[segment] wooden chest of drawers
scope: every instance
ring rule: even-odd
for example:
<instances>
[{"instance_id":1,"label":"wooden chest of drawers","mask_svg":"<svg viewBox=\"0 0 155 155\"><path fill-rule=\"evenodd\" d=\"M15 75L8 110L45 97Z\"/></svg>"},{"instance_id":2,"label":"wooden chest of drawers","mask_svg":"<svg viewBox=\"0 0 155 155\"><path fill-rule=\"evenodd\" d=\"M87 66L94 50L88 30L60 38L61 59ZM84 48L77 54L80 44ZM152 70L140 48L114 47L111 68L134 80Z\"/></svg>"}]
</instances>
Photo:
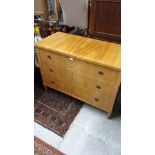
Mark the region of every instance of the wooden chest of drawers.
<instances>
[{"instance_id":1,"label":"wooden chest of drawers","mask_svg":"<svg viewBox=\"0 0 155 155\"><path fill-rule=\"evenodd\" d=\"M41 73L44 86L50 87L67 94L95 107L107 112L109 118L111 115L117 93L120 83L121 70L120 67L120 45L115 44L82 37L64 33L58 32L53 35L46 38L36 43L35 46L37 48L37 52Z\"/></svg>"}]
</instances>

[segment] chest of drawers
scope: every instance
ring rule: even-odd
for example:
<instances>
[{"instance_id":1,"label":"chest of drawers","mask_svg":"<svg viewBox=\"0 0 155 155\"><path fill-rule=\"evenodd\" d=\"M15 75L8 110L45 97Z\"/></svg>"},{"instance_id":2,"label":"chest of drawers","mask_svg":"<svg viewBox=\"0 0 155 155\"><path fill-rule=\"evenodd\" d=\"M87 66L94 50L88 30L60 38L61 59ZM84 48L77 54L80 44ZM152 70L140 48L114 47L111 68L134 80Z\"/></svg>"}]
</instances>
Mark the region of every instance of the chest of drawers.
<instances>
[{"instance_id":1,"label":"chest of drawers","mask_svg":"<svg viewBox=\"0 0 155 155\"><path fill-rule=\"evenodd\" d=\"M41 73L44 86L47 87L53 88L66 94L67 94L95 107L107 112L109 118L111 115L117 93L120 83L121 76L120 59L120 45L92 39L59 32L53 35L46 38L41 41L37 42L35 45L37 52Z\"/></svg>"}]
</instances>

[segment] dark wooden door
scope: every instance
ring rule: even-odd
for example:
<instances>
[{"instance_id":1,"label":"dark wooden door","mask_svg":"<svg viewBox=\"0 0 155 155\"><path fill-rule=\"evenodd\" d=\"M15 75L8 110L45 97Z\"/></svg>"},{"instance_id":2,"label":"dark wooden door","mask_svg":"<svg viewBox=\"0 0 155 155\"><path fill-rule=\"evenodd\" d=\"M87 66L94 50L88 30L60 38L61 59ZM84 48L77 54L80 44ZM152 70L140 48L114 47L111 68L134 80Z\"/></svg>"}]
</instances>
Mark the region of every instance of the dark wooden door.
<instances>
[{"instance_id":1,"label":"dark wooden door","mask_svg":"<svg viewBox=\"0 0 155 155\"><path fill-rule=\"evenodd\" d=\"M92 0L91 3L90 11L89 28L89 32L90 36L104 40L110 41L112 42L116 42L120 43L121 41L121 0Z\"/></svg>"}]
</instances>

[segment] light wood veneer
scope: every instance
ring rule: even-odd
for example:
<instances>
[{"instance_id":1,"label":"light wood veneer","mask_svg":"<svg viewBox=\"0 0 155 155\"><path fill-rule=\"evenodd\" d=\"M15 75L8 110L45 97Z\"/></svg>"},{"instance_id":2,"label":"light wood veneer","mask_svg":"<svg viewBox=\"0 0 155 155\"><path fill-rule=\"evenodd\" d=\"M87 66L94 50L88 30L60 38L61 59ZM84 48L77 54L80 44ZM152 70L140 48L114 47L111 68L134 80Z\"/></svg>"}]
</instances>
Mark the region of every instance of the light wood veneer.
<instances>
[{"instance_id":1,"label":"light wood veneer","mask_svg":"<svg viewBox=\"0 0 155 155\"><path fill-rule=\"evenodd\" d=\"M35 46L37 49L37 53L42 77L44 86L50 87L67 94L95 107L107 112L110 118L112 111L117 93L120 84L121 76L120 49L120 45L112 43L87 38L64 33L58 32L36 43Z\"/></svg>"}]
</instances>

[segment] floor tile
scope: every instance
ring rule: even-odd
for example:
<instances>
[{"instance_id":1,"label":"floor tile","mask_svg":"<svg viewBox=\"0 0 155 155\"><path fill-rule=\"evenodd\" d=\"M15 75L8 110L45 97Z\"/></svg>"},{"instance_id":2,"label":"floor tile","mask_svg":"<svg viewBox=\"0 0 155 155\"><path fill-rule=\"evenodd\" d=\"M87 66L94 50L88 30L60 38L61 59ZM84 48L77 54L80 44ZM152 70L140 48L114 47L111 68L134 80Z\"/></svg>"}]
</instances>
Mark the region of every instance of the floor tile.
<instances>
[{"instance_id":1,"label":"floor tile","mask_svg":"<svg viewBox=\"0 0 155 155\"><path fill-rule=\"evenodd\" d=\"M113 145L93 136L88 134L83 128L72 124L71 128L70 129L66 134L63 141L62 142L59 147L59 151L60 150L64 152L68 155L120 155L120 148Z\"/></svg>"},{"instance_id":2,"label":"floor tile","mask_svg":"<svg viewBox=\"0 0 155 155\"><path fill-rule=\"evenodd\" d=\"M106 113L95 108L91 107L87 105L84 105L74 121L73 124L78 126L84 128L84 129L88 134L92 135L97 138L101 139L104 141L110 142L109 143L114 145L120 147L121 139L121 117L114 117L111 119L107 119L107 117Z\"/></svg>"},{"instance_id":3,"label":"floor tile","mask_svg":"<svg viewBox=\"0 0 155 155\"><path fill-rule=\"evenodd\" d=\"M105 112L98 110L97 109L85 104L81 109L77 116L76 116L69 129L63 138L60 137L48 130L42 127L35 123L35 134L46 142L57 148L68 155L120 155L121 153L121 116L115 117L111 119L107 119L107 116Z\"/></svg>"},{"instance_id":4,"label":"floor tile","mask_svg":"<svg viewBox=\"0 0 155 155\"><path fill-rule=\"evenodd\" d=\"M63 138L59 136L53 132L52 132L49 130L43 127L37 123L34 122L34 135L39 138L46 142L47 143L57 148L58 148L58 147L62 141L63 139Z\"/></svg>"}]
</instances>

